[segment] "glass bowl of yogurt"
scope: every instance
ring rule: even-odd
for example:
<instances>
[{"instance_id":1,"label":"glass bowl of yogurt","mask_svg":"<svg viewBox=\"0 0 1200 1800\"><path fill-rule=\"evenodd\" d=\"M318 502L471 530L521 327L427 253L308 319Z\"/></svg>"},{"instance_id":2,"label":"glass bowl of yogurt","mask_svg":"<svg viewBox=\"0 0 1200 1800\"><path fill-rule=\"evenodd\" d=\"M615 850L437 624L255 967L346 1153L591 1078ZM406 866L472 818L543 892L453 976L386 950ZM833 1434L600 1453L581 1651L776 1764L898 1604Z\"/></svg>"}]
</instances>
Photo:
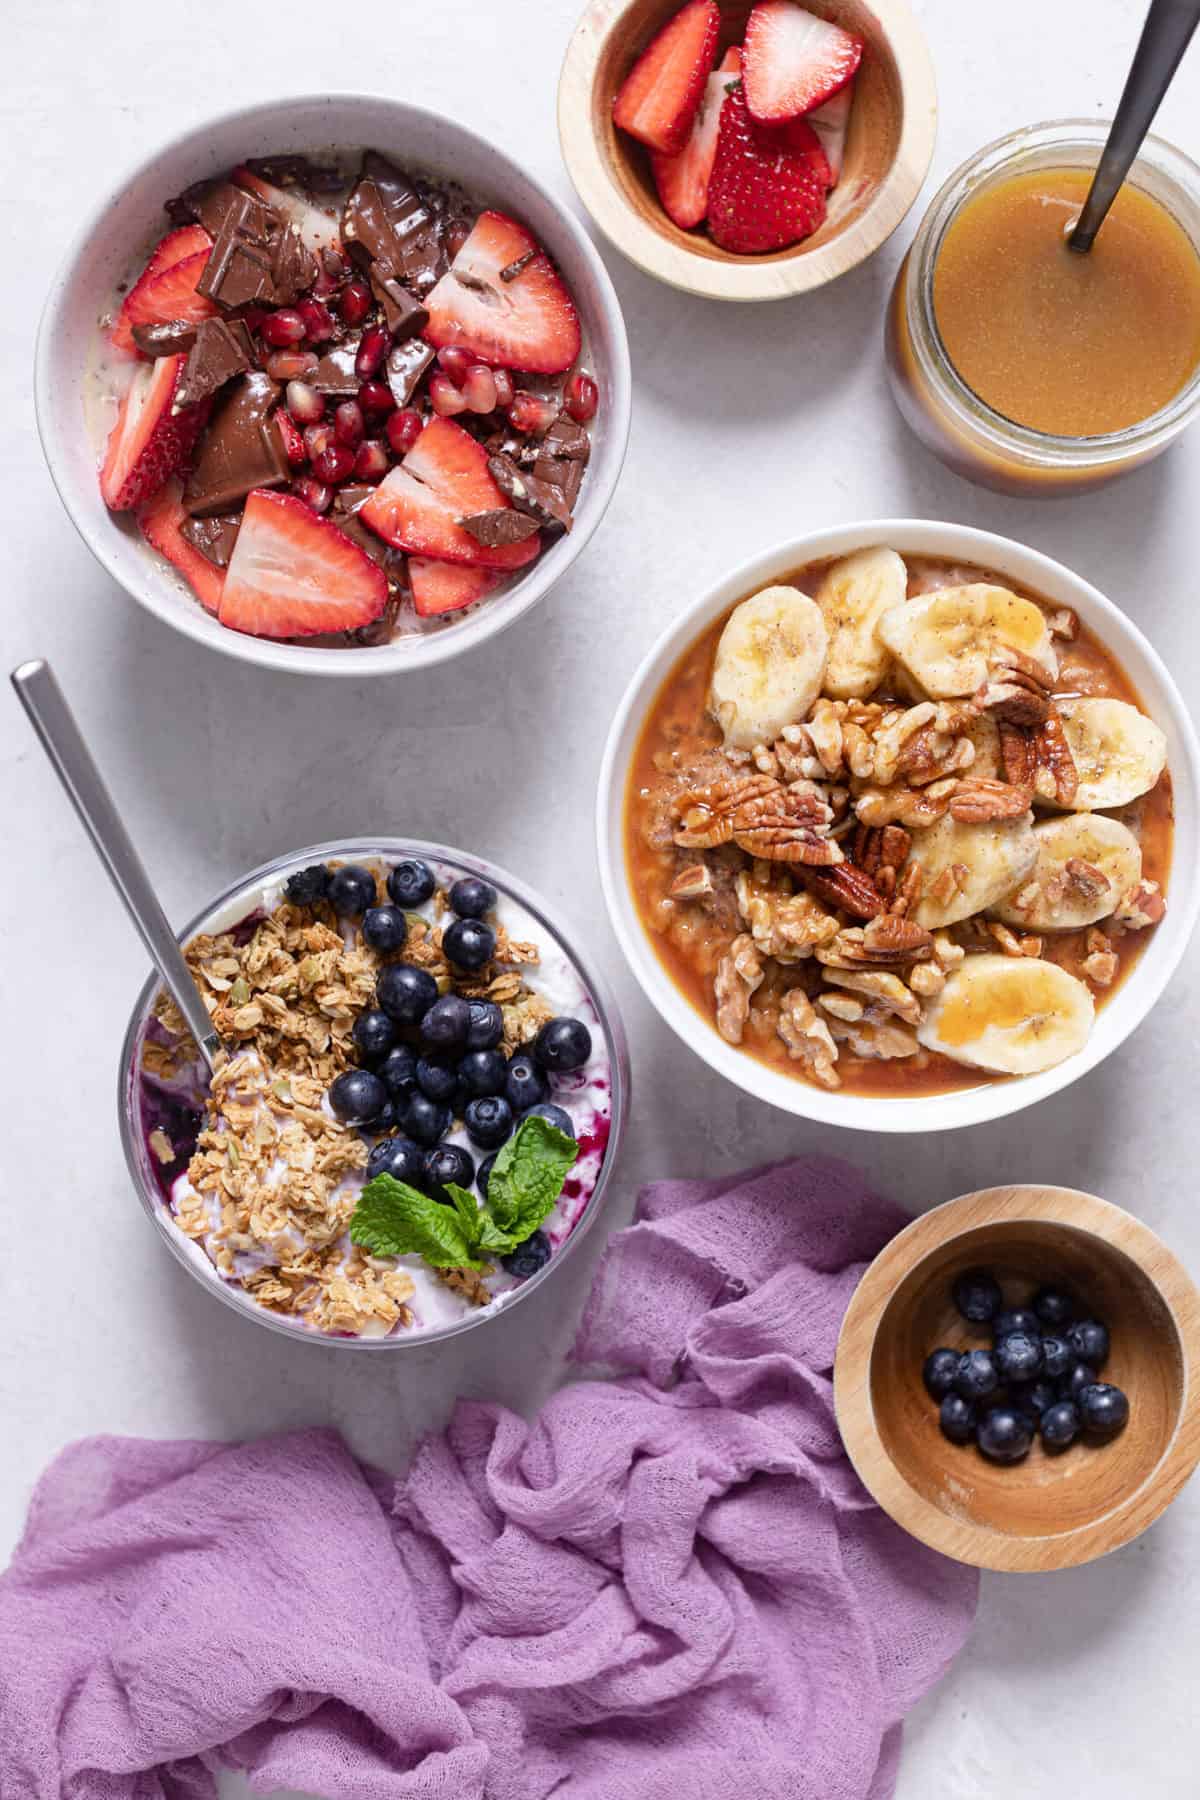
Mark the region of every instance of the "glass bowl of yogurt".
<instances>
[{"instance_id":1,"label":"glass bowl of yogurt","mask_svg":"<svg viewBox=\"0 0 1200 1800\"><path fill-rule=\"evenodd\" d=\"M380 1350L450 1338L506 1311L551 1276L599 1214L618 1151L628 1099L629 1064L623 1029L606 985L538 895L484 859L439 845L380 837L313 846L251 871L207 906L179 936L229 1056L211 1077L155 976L141 991L125 1036L119 1074L119 1125L130 1175L142 1205L173 1254L221 1301L275 1330L344 1348ZM507 1202L527 1178L537 1204L515 1224L493 1194L491 1205L510 1237L486 1237L459 1266L439 1241L477 1206L483 1215L498 1160ZM418 1236L383 1245L365 1226L364 1190L382 1188L415 1207Z\"/></svg>"}]
</instances>

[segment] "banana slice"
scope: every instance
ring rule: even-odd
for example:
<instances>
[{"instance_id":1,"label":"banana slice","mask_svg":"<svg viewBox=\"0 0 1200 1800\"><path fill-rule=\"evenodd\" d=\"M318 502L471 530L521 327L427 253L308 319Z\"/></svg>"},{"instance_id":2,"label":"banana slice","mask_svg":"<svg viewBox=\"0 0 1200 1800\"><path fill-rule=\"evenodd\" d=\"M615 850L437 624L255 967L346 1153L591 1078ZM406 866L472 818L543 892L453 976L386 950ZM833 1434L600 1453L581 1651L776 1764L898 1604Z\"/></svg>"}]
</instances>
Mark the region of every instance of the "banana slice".
<instances>
[{"instance_id":1,"label":"banana slice","mask_svg":"<svg viewBox=\"0 0 1200 1800\"><path fill-rule=\"evenodd\" d=\"M1104 814L1072 813L1036 824L1034 830L1039 855L1030 879L994 909L995 916L1004 923L1037 931L1061 931L1082 928L1110 915L1122 897L1141 881L1142 859L1139 843L1127 826Z\"/></svg>"},{"instance_id":2,"label":"banana slice","mask_svg":"<svg viewBox=\"0 0 1200 1800\"><path fill-rule=\"evenodd\" d=\"M816 595L829 635L829 650L823 692L835 699L867 698L882 683L889 661L889 652L877 635L877 623L885 612L905 601L907 590L907 569L901 557L891 549L881 547L861 550L830 567Z\"/></svg>"},{"instance_id":3,"label":"banana slice","mask_svg":"<svg viewBox=\"0 0 1200 1800\"><path fill-rule=\"evenodd\" d=\"M987 678L990 660L998 647L1012 648L1033 661L1051 683L1056 678L1058 664L1047 619L1037 605L1001 587L981 582L960 587L935 590L890 610L879 620L878 636L931 698L950 698L972 694Z\"/></svg>"},{"instance_id":4,"label":"banana slice","mask_svg":"<svg viewBox=\"0 0 1200 1800\"><path fill-rule=\"evenodd\" d=\"M1026 881L1037 861L1037 844L1030 812L1015 819L978 824L960 823L946 814L937 823L914 834L911 856L923 869L922 895L912 916L928 930L940 929L996 905Z\"/></svg>"},{"instance_id":5,"label":"banana slice","mask_svg":"<svg viewBox=\"0 0 1200 1800\"><path fill-rule=\"evenodd\" d=\"M1084 1048L1094 1019L1094 1005L1088 986L1054 963L1038 959L985 954L968 956L930 1003L916 1034L921 1044L958 1062L992 1072L1027 1076L1052 1067Z\"/></svg>"},{"instance_id":6,"label":"banana slice","mask_svg":"<svg viewBox=\"0 0 1200 1800\"><path fill-rule=\"evenodd\" d=\"M725 745L745 749L774 741L786 726L803 720L820 694L826 665L829 635L820 609L812 598L790 586L772 586L739 604L729 618L717 646L710 686L709 708L724 733Z\"/></svg>"},{"instance_id":7,"label":"banana slice","mask_svg":"<svg viewBox=\"0 0 1200 1800\"><path fill-rule=\"evenodd\" d=\"M1079 787L1071 806L1077 811L1092 811L1123 806L1152 789L1162 773L1167 759L1166 738L1160 727L1133 705L1110 697L1063 699L1056 703L1079 776Z\"/></svg>"}]
</instances>

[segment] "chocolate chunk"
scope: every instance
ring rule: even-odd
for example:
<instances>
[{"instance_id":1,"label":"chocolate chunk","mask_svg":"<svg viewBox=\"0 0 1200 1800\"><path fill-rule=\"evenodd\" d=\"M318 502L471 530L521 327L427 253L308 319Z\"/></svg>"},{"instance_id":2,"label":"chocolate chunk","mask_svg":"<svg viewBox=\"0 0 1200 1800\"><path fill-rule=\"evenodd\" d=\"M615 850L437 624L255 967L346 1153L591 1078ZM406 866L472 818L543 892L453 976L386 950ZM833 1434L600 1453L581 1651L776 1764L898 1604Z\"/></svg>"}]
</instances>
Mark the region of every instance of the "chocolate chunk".
<instances>
[{"instance_id":1,"label":"chocolate chunk","mask_svg":"<svg viewBox=\"0 0 1200 1800\"><path fill-rule=\"evenodd\" d=\"M369 271L372 261L381 260L394 270L400 266L402 258L401 245L382 195L374 181L365 178L359 180L350 194L343 211L340 237L352 259L362 270Z\"/></svg>"},{"instance_id":2,"label":"chocolate chunk","mask_svg":"<svg viewBox=\"0 0 1200 1800\"><path fill-rule=\"evenodd\" d=\"M241 513L230 513L206 518L187 518L180 527L180 534L212 563L219 568L226 568L230 560L241 521Z\"/></svg>"},{"instance_id":3,"label":"chocolate chunk","mask_svg":"<svg viewBox=\"0 0 1200 1800\"><path fill-rule=\"evenodd\" d=\"M370 274L371 287L383 310L385 323L395 338L408 339L415 337L423 330L429 319L428 311L394 276L389 265L377 260L372 266Z\"/></svg>"},{"instance_id":4,"label":"chocolate chunk","mask_svg":"<svg viewBox=\"0 0 1200 1800\"><path fill-rule=\"evenodd\" d=\"M228 180L205 185L196 198L194 216L216 241L231 220L237 230L251 241L266 244L274 233L282 229L282 221L272 209Z\"/></svg>"},{"instance_id":5,"label":"chocolate chunk","mask_svg":"<svg viewBox=\"0 0 1200 1800\"><path fill-rule=\"evenodd\" d=\"M365 483L348 483L335 490L333 508L335 513L352 514L372 496L376 489L373 485Z\"/></svg>"},{"instance_id":6,"label":"chocolate chunk","mask_svg":"<svg viewBox=\"0 0 1200 1800\"><path fill-rule=\"evenodd\" d=\"M502 282L509 283L518 278L529 265L536 259L537 252L534 248L526 251L501 269L499 277Z\"/></svg>"},{"instance_id":7,"label":"chocolate chunk","mask_svg":"<svg viewBox=\"0 0 1200 1800\"><path fill-rule=\"evenodd\" d=\"M195 461L184 488L183 505L192 516L225 513L254 488L280 485L290 476L279 434L270 415L280 393L280 384L258 370L243 374L222 397L198 445Z\"/></svg>"},{"instance_id":8,"label":"chocolate chunk","mask_svg":"<svg viewBox=\"0 0 1200 1800\"><path fill-rule=\"evenodd\" d=\"M196 288L228 313L248 304L288 305L313 283L317 274L317 263L293 226L285 224L277 213L231 183L224 183L198 202L214 229L214 245Z\"/></svg>"},{"instance_id":9,"label":"chocolate chunk","mask_svg":"<svg viewBox=\"0 0 1200 1800\"><path fill-rule=\"evenodd\" d=\"M348 484L335 491L332 517L339 530L357 544L386 575L391 592L406 584L405 560L403 554L379 538L355 516L359 509L374 492L374 488L365 484Z\"/></svg>"},{"instance_id":10,"label":"chocolate chunk","mask_svg":"<svg viewBox=\"0 0 1200 1800\"><path fill-rule=\"evenodd\" d=\"M586 463L590 457L591 441L586 429L564 412L560 414L545 436L543 443L544 450L550 455Z\"/></svg>"},{"instance_id":11,"label":"chocolate chunk","mask_svg":"<svg viewBox=\"0 0 1200 1800\"><path fill-rule=\"evenodd\" d=\"M194 341L174 401L175 410L207 398L235 376L254 367L252 346L247 327L239 320L225 321L217 317L201 320L195 330Z\"/></svg>"},{"instance_id":12,"label":"chocolate chunk","mask_svg":"<svg viewBox=\"0 0 1200 1800\"><path fill-rule=\"evenodd\" d=\"M190 351L196 340L196 325L194 321L177 320L160 323L136 324L132 327L132 334L137 347L145 354L153 358L186 353Z\"/></svg>"},{"instance_id":13,"label":"chocolate chunk","mask_svg":"<svg viewBox=\"0 0 1200 1800\"><path fill-rule=\"evenodd\" d=\"M362 332L354 332L322 355L316 369L304 379L323 394L342 396L356 394L361 383L354 366L362 336Z\"/></svg>"},{"instance_id":14,"label":"chocolate chunk","mask_svg":"<svg viewBox=\"0 0 1200 1800\"><path fill-rule=\"evenodd\" d=\"M461 518L458 523L483 547L492 548L523 542L536 534L539 529L538 520L530 514L520 512L514 507L500 508Z\"/></svg>"},{"instance_id":15,"label":"chocolate chunk","mask_svg":"<svg viewBox=\"0 0 1200 1800\"><path fill-rule=\"evenodd\" d=\"M344 175L334 166L317 163L307 156L296 154L281 154L247 159L246 167L265 181L277 187L299 187L311 194L339 192L344 184Z\"/></svg>"},{"instance_id":16,"label":"chocolate chunk","mask_svg":"<svg viewBox=\"0 0 1200 1800\"><path fill-rule=\"evenodd\" d=\"M364 154L361 178L354 194L368 185L373 192L363 196L369 207L378 203L393 243L390 251L379 238L378 248L372 251L369 238L360 238L368 253L389 263L394 276L423 295L446 267L440 220L422 198L405 172L372 150ZM353 193L347 210L348 214L356 201ZM369 234L374 227L373 218L367 228Z\"/></svg>"},{"instance_id":17,"label":"chocolate chunk","mask_svg":"<svg viewBox=\"0 0 1200 1800\"><path fill-rule=\"evenodd\" d=\"M417 337L394 345L388 356L386 364L386 378L397 407L401 408L409 405L423 377L435 359L436 353L431 347Z\"/></svg>"},{"instance_id":18,"label":"chocolate chunk","mask_svg":"<svg viewBox=\"0 0 1200 1800\"><path fill-rule=\"evenodd\" d=\"M304 243L294 227L288 227L273 240L273 255L271 269L275 305L289 305L310 287L317 278L318 270L316 259Z\"/></svg>"},{"instance_id":19,"label":"chocolate chunk","mask_svg":"<svg viewBox=\"0 0 1200 1800\"><path fill-rule=\"evenodd\" d=\"M563 490L519 469L511 459L502 454L489 457L488 470L496 484L516 509L527 514L541 525L569 531L573 522L570 505Z\"/></svg>"}]
</instances>

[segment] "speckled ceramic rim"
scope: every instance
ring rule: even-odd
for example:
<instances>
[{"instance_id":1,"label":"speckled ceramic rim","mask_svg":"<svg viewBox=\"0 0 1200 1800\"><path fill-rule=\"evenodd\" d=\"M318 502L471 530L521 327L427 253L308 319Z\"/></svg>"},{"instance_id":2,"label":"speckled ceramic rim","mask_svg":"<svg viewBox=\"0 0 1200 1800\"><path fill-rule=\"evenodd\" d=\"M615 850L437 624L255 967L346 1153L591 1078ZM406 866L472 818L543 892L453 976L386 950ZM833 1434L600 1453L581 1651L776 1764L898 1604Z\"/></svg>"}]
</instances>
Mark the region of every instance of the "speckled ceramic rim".
<instances>
[{"instance_id":1,"label":"speckled ceramic rim","mask_svg":"<svg viewBox=\"0 0 1200 1800\"><path fill-rule=\"evenodd\" d=\"M394 862L411 855L482 877L529 911L540 927L556 939L574 965L595 1006L605 1038L611 1074L610 1136L597 1182L580 1221L562 1247L540 1271L516 1288L501 1306L486 1307L456 1323L433 1330L386 1338L339 1338L297 1326L259 1306L216 1274L203 1251L186 1239L171 1218L157 1186L150 1183L143 1168L143 1149L133 1104L138 1049L147 1014L161 983L155 974L149 978L139 994L121 1049L117 1092L119 1129L129 1174L143 1208L173 1255L203 1287L242 1316L293 1341L343 1351L386 1353L425 1347L482 1327L513 1310L555 1274L597 1220L616 1165L628 1104L630 1065L624 1030L611 989L592 963L577 950L578 936L534 891L502 869L484 859L446 846L415 840L380 837L355 839L308 846L256 868L217 896L177 935L184 945L208 919L245 890L262 886L312 862L361 858Z\"/></svg>"},{"instance_id":2,"label":"speckled ceramic rim","mask_svg":"<svg viewBox=\"0 0 1200 1800\"><path fill-rule=\"evenodd\" d=\"M1165 665L1137 627L1115 604L1065 566L1013 540L966 526L909 519L885 519L829 528L784 542L739 566L675 617L639 666L617 710L606 745L599 782L597 828L601 881L614 931L644 992L668 1024L708 1065L750 1094L786 1111L830 1125L876 1132L925 1132L963 1127L1012 1114L1067 1087L1101 1062L1141 1023L1162 994L1185 951L1200 912L1200 886L1191 877L1200 860L1200 745L1181 696ZM636 742L659 687L684 650L739 599L807 564L882 543L905 555L927 555L982 565L1060 605L1070 606L1113 653L1167 737L1175 807L1173 878L1168 885L1166 919L1155 929L1135 969L1100 1012L1083 1052L1046 1072L940 1095L905 1098L832 1093L775 1071L725 1041L669 977L638 914L625 860L623 819L627 778Z\"/></svg>"},{"instance_id":3,"label":"speckled ceramic rim","mask_svg":"<svg viewBox=\"0 0 1200 1800\"><path fill-rule=\"evenodd\" d=\"M286 98L217 114L170 141L130 169L86 217L51 285L39 327L34 376L36 417L44 455L64 507L84 541L110 576L147 610L196 642L245 662L294 673L350 677L402 673L445 661L494 637L523 615L563 577L597 530L615 490L628 444L632 391L629 351L620 304L603 263L583 228L543 186L496 146L444 115L379 95L344 93ZM586 348L601 394L591 456L572 531L552 542L526 574L453 624L380 646L339 649L262 640L221 626L202 607L177 575L143 546L132 527L122 528L104 506L82 416L81 382L101 306L154 226L164 200L184 186L250 155L369 143L419 169L437 170L525 221L558 263L579 307Z\"/></svg>"}]
</instances>

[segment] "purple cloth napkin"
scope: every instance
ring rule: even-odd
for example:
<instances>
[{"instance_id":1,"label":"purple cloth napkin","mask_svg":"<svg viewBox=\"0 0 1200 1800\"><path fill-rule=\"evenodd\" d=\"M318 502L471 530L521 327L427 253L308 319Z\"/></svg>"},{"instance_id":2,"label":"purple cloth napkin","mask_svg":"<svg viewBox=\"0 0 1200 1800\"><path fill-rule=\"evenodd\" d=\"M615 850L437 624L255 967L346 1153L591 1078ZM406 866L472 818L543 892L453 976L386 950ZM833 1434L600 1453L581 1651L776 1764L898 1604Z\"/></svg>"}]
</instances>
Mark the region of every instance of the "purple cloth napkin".
<instances>
[{"instance_id":1,"label":"purple cloth napkin","mask_svg":"<svg viewBox=\"0 0 1200 1800\"><path fill-rule=\"evenodd\" d=\"M39 1483L16 1560L0 1581L0 1795L17 1800L210 1800L221 1764L246 1770L259 1793L290 1786L339 1800L737 1800L883 1800L893 1792L903 1716L961 1647L976 1606L977 1576L910 1540L872 1504L843 1455L834 1423L830 1374L840 1316L865 1263L906 1219L845 1164L822 1160L777 1165L726 1181L661 1183L642 1193L638 1222L613 1240L596 1279L574 1355L624 1370L619 1380L578 1380L555 1395L532 1426L498 1406L461 1402L444 1437L425 1442L396 1487L358 1466L336 1435L317 1430L232 1446L94 1438L66 1450Z\"/></svg>"}]
</instances>

